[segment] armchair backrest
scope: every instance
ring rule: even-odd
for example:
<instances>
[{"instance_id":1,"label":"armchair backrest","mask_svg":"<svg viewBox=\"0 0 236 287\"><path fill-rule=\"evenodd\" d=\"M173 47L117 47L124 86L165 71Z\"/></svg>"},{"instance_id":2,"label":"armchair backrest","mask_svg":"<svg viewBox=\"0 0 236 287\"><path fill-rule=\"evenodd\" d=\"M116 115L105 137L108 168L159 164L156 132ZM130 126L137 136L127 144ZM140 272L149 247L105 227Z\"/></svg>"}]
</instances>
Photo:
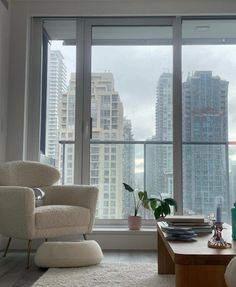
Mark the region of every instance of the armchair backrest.
<instances>
[{"instance_id":1,"label":"armchair backrest","mask_svg":"<svg viewBox=\"0 0 236 287\"><path fill-rule=\"evenodd\" d=\"M36 187L51 186L59 180L60 176L59 172L56 168L38 162L26 161L10 161L12 162L7 162L1 165L0 166L0 186L20 186L33 188Z\"/></svg>"}]
</instances>

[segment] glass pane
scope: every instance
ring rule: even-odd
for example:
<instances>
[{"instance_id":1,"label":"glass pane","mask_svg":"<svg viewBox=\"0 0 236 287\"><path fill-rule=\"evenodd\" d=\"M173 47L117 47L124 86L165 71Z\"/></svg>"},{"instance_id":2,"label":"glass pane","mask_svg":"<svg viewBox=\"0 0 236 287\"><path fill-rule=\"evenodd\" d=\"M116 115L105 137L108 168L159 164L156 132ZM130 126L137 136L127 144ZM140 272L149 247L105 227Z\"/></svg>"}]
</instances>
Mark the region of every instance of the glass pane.
<instances>
[{"instance_id":1,"label":"glass pane","mask_svg":"<svg viewBox=\"0 0 236 287\"><path fill-rule=\"evenodd\" d=\"M183 44L182 48L183 64L183 106L183 113L182 123L184 144L192 143L189 145L184 145L183 150L183 167L184 175L183 179L184 193L184 209L186 213L202 213L208 216L210 212L216 213L216 202L220 201L224 209L224 220L230 222L230 209L232 206L233 195L232 184L234 176L233 168L235 157L228 151L228 141L233 147L236 137L235 114L236 103L235 98L236 87L235 78L236 64L234 60L236 53L236 20L189 20L183 21ZM196 145L200 143L208 143L209 145L202 146ZM224 198L223 203L218 197ZM197 62L192 60L197 58ZM203 203L205 197L206 203Z\"/></svg>"},{"instance_id":2,"label":"glass pane","mask_svg":"<svg viewBox=\"0 0 236 287\"><path fill-rule=\"evenodd\" d=\"M183 144L183 177L184 179L183 184L184 214L188 215L199 214L203 214L208 216L212 214L215 214L217 205L220 203L222 208L222 220L228 222L228 216L229 196L228 189L227 166L226 162L227 150L225 145L205 145Z\"/></svg>"},{"instance_id":3,"label":"glass pane","mask_svg":"<svg viewBox=\"0 0 236 287\"><path fill-rule=\"evenodd\" d=\"M156 108L157 100L156 102L157 93L171 93L172 99L172 45L165 44L161 45L153 44L143 44L144 35L143 30L151 29L154 27L135 27L135 31L141 30L142 33L135 33L142 38L136 40L132 45L123 43L123 37L119 43L118 35L123 36L125 29L129 29L125 36L131 39L135 37L132 33L128 33L131 27L123 27L122 33L118 33L112 37L115 27L100 28L107 31L106 38L106 44L93 46L92 49L92 101L91 112L93 120L93 139L105 140L109 139L124 140L125 136L122 131L124 118L131 122L132 134L134 140L143 140L152 139L156 134L156 123L157 119ZM159 89L157 83L159 78L169 73L168 86L163 87L167 90ZM167 32L166 36L170 41L172 38L172 27L158 27L157 32L163 29ZM93 36L97 37L99 26L93 29ZM114 45L114 37L117 37ZM158 38L158 34L156 34L156 39ZM164 97L163 101L167 100ZM166 103L159 103L164 105Z\"/></svg>"},{"instance_id":4,"label":"glass pane","mask_svg":"<svg viewBox=\"0 0 236 287\"><path fill-rule=\"evenodd\" d=\"M99 26L93 27L92 44L95 45L109 45L113 44L122 45L128 45L132 44L137 45L162 45L160 44L171 45L172 43L172 27L166 26L107 26Z\"/></svg>"},{"instance_id":5,"label":"glass pane","mask_svg":"<svg viewBox=\"0 0 236 287\"><path fill-rule=\"evenodd\" d=\"M99 185L100 195L97 214L99 218L127 218L132 212L132 207L133 200L131 196L122 186L122 181L139 190L146 190L151 194L157 195L157 188L163 194L172 193L171 179L168 184L164 183L158 187L154 179L164 173L172 162L172 158L164 162L166 155L172 157L172 144L167 150L163 148L159 149L154 145L159 141L172 141L172 55L173 51L172 42L172 27L162 26L121 26L117 27L105 26L92 28L92 71L91 94L92 138L91 143L90 176L91 184ZM111 165L115 166L116 184L111 191ZM116 209L110 207L110 196L112 192L116 193ZM153 158L158 159L161 155L163 161L154 167L152 163ZM152 218L150 212L146 210L141 212L144 218ZM93 155L95 146L99 155ZM169 172L172 179L173 172L171 167ZM93 171L95 166L99 167L99 171ZM112 146L116 153L112 153ZM99 176L96 180L93 175ZM151 143L147 148L146 143ZM150 175L147 174L150 169Z\"/></svg>"},{"instance_id":6,"label":"glass pane","mask_svg":"<svg viewBox=\"0 0 236 287\"><path fill-rule=\"evenodd\" d=\"M74 141L75 115L75 100L76 56L76 48L75 44L76 34L76 21L72 20L45 20L43 25L44 31L48 36L48 48L47 91L46 116L46 143L45 154L62 173L63 183L73 183L74 165L73 161L74 157L74 149L72 145L67 145L67 141Z\"/></svg>"},{"instance_id":7,"label":"glass pane","mask_svg":"<svg viewBox=\"0 0 236 287\"><path fill-rule=\"evenodd\" d=\"M91 144L90 151L90 184L99 187L99 198L97 206L97 218L102 219L109 219L107 218L116 219L127 218L129 214L133 211L133 198L131 194L123 188L123 182L125 182L132 186L134 189L143 190L144 154L143 145L129 144Z\"/></svg>"},{"instance_id":8,"label":"glass pane","mask_svg":"<svg viewBox=\"0 0 236 287\"><path fill-rule=\"evenodd\" d=\"M146 147L146 189L148 192L149 196L154 197L160 197L160 194L164 198L169 197L173 197L173 146L169 144L147 144Z\"/></svg>"},{"instance_id":9,"label":"glass pane","mask_svg":"<svg viewBox=\"0 0 236 287\"><path fill-rule=\"evenodd\" d=\"M236 31L234 27L235 23L235 20L229 19L221 19L223 20L215 19L205 20L187 20L183 21L182 27L183 27L182 31L183 43L185 45L199 45L204 44L202 45L215 44L236 44Z\"/></svg>"},{"instance_id":10,"label":"glass pane","mask_svg":"<svg viewBox=\"0 0 236 287\"><path fill-rule=\"evenodd\" d=\"M61 183L64 184L73 184L74 180L74 144L62 143L59 147L60 160L61 178Z\"/></svg>"}]
</instances>

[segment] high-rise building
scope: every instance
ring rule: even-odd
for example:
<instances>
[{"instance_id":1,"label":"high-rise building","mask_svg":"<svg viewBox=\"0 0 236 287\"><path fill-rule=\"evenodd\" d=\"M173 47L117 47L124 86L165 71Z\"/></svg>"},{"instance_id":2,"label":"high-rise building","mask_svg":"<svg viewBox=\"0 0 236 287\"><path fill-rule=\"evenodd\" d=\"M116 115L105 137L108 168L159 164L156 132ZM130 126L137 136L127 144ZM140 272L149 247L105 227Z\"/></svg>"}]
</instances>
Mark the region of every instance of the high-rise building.
<instances>
[{"instance_id":1,"label":"high-rise building","mask_svg":"<svg viewBox=\"0 0 236 287\"><path fill-rule=\"evenodd\" d=\"M59 141L73 141L75 134L74 130L75 128L75 92L76 80L75 73L71 73L70 78L69 85L66 93L62 94L59 101ZM59 148L59 167L63 176L62 182L66 184L72 184L74 180L73 181L74 175L74 144L61 144Z\"/></svg>"},{"instance_id":2,"label":"high-rise building","mask_svg":"<svg viewBox=\"0 0 236 287\"><path fill-rule=\"evenodd\" d=\"M159 144L155 142L172 141L172 134L173 130L172 125L172 79L172 73L163 73L160 77L158 81L156 92L156 134L148 141L154 141L146 145L146 171L146 187L149 195L154 196L158 196L161 194L166 197L172 196L173 190L173 159L172 144Z\"/></svg>"},{"instance_id":3,"label":"high-rise building","mask_svg":"<svg viewBox=\"0 0 236 287\"><path fill-rule=\"evenodd\" d=\"M218 76L213 76L211 71L197 71L183 83L182 110L183 166L183 193L184 213L189 214L203 214L208 215L215 212L217 204L221 204L223 211L223 219L228 220L227 216L229 208L229 190L227 176L228 172L227 161L227 144L228 140L227 111L228 82L220 79ZM156 113L156 135L149 140L154 142L147 144L146 161L146 183L147 189L151 195L156 196L160 193L166 196L172 195L173 189L173 157L172 144L157 144L155 142L172 141L172 131L173 133L172 120L173 116L172 109L172 74L168 73L163 73L158 80L157 90Z\"/></svg>"},{"instance_id":4,"label":"high-rise building","mask_svg":"<svg viewBox=\"0 0 236 287\"><path fill-rule=\"evenodd\" d=\"M130 209L130 196L123 188L122 182L126 182L133 186L134 183L134 172L135 167L134 156L134 145L130 144L117 144L113 142L117 140L121 141L125 140L129 141L133 141L131 121L123 117L123 105L120 99L119 94L115 91L113 75L110 73L93 73L91 83L91 106L92 128L92 140L97 141L107 141L107 143L91 143L90 148L90 183L98 187L100 191L97 209L97 218L123 218L128 216ZM71 74L67 92L61 95L59 103L59 140L74 140L75 116L75 89L76 82L75 73ZM65 144L64 151L61 147L59 150L60 166L63 176L64 183L68 184L73 183L74 161L74 144Z\"/></svg>"},{"instance_id":5,"label":"high-rise building","mask_svg":"<svg viewBox=\"0 0 236 287\"><path fill-rule=\"evenodd\" d=\"M156 92L156 132L155 136L157 141L171 141L172 139L173 130L172 125L173 119L172 121L173 116L172 95L173 84L172 83L173 79L173 75L170 73L162 73L158 81Z\"/></svg>"},{"instance_id":6,"label":"high-rise building","mask_svg":"<svg viewBox=\"0 0 236 287\"><path fill-rule=\"evenodd\" d=\"M55 164L58 168L59 161L58 163L58 149L59 143L58 145L59 135L59 101L62 96L66 91L66 78L67 74L66 67L64 63L64 59L62 53L57 50L52 50L49 52L48 71L48 80L47 103L47 107L46 130L46 149L45 153L48 158L55 160Z\"/></svg>"},{"instance_id":7,"label":"high-rise building","mask_svg":"<svg viewBox=\"0 0 236 287\"><path fill-rule=\"evenodd\" d=\"M189 76L183 84L183 88L182 113L183 117L182 121L183 125L183 189L184 211L187 213L195 213L208 215L215 212L216 204L221 204L223 209L223 220L229 220L226 218L229 208L229 190L227 176L228 172L227 159L228 126L227 125L227 108L228 82L220 79L218 76L213 76L211 71L196 71L193 75Z\"/></svg>"},{"instance_id":8,"label":"high-rise building","mask_svg":"<svg viewBox=\"0 0 236 287\"><path fill-rule=\"evenodd\" d=\"M91 184L96 184L100 191L98 205L98 218L122 218L122 209L123 190L122 186L123 174L123 166L122 162L123 156L123 144L118 144L107 143L103 144L91 144L90 176ZM115 92L113 75L110 73L92 73L91 94L91 116L93 120L93 130L92 137L94 140L113 141L123 139L124 118L123 113L123 105L120 99L118 92Z\"/></svg>"},{"instance_id":9,"label":"high-rise building","mask_svg":"<svg viewBox=\"0 0 236 287\"><path fill-rule=\"evenodd\" d=\"M132 126L131 121L125 118L124 117L123 134L123 139L132 143L124 144L123 147L123 159L122 163L123 173L123 182L127 183L128 184L134 188L135 186L135 145L131 142L135 140L134 139L132 132ZM128 218L129 215L133 204L133 198L132 198L130 193L123 189L123 215L122 213L123 218Z\"/></svg>"}]
</instances>

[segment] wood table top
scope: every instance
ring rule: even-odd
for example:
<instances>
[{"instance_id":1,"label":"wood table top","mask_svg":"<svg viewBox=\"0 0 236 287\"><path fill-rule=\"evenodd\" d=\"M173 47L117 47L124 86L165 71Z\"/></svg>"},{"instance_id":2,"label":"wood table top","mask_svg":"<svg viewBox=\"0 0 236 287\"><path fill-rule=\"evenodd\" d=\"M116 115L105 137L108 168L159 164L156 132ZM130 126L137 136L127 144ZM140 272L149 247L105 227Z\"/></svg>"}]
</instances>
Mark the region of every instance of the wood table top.
<instances>
[{"instance_id":1,"label":"wood table top","mask_svg":"<svg viewBox=\"0 0 236 287\"><path fill-rule=\"evenodd\" d=\"M232 230L230 225L224 224L223 227L222 236L225 241L232 244L232 248L222 249L216 249L208 247L208 241L212 236L214 234L201 234L194 238L197 240L186 242L188 241L167 241L165 238L165 233L161 229L161 223L157 223L157 228L158 232L162 239L173 261L177 264L191 264L195 265L195 264L199 265L204 264L211 265L227 265L232 258L236 255L236 241L232 240Z\"/></svg>"}]
</instances>

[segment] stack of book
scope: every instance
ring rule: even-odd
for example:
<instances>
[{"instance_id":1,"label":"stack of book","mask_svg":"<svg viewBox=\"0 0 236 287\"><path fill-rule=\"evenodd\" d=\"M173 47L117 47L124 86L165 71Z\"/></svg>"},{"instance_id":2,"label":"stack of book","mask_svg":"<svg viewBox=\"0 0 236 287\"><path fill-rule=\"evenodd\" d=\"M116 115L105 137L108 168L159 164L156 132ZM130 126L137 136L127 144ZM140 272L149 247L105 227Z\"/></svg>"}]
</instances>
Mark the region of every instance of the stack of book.
<instances>
[{"instance_id":1,"label":"stack of book","mask_svg":"<svg viewBox=\"0 0 236 287\"><path fill-rule=\"evenodd\" d=\"M205 219L204 216L167 216L165 219L165 220L168 224L169 227L178 228L189 228L195 232L193 233L199 234L206 233L210 233L212 232L212 228L210 222Z\"/></svg>"}]
</instances>

